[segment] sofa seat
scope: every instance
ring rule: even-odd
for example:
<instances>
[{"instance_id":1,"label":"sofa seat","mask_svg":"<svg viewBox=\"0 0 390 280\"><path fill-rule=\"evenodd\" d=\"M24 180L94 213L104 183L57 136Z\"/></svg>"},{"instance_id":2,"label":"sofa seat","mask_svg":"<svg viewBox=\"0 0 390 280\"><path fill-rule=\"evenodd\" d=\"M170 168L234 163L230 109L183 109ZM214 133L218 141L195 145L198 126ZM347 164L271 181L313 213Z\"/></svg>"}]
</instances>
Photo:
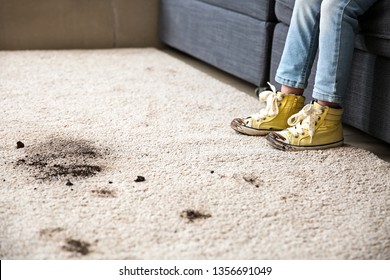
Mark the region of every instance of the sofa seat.
<instances>
[{"instance_id":1,"label":"sofa seat","mask_svg":"<svg viewBox=\"0 0 390 280\"><path fill-rule=\"evenodd\" d=\"M390 19L389 15L390 7L390 1L386 0L380 0L372 6L361 18L359 22L360 24L361 32L357 42L361 43L357 47L363 51L367 51L374 54L390 58Z\"/></svg>"},{"instance_id":2,"label":"sofa seat","mask_svg":"<svg viewBox=\"0 0 390 280\"><path fill-rule=\"evenodd\" d=\"M180 50L202 60L227 72L257 85L265 85L269 78L269 68L272 37L275 23L267 20L274 17L273 10L274 0L254 1L255 0L236 1L204 0L161 0L160 9L160 37L163 42L170 46Z\"/></svg>"},{"instance_id":3,"label":"sofa seat","mask_svg":"<svg viewBox=\"0 0 390 280\"><path fill-rule=\"evenodd\" d=\"M241 1L233 0L200 0L203 2L216 6L230 10L247 15L260 20L267 21L275 21L274 4L274 0L270 1L248 0L239 0Z\"/></svg>"},{"instance_id":4,"label":"sofa seat","mask_svg":"<svg viewBox=\"0 0 390 280\"><path fill-rule=\"evenodd\" d=\"M390 7L390 1L380 0L372 6L365 14L360 17L359 22L361 30L355 42L355 47L361 50L370 52L381 56L390 57L390 19L389 15ZM278 21L283 23L289 26L295 1L296 0L276 0L275 7L276 16Z\"/></svg>"}]
</instances>

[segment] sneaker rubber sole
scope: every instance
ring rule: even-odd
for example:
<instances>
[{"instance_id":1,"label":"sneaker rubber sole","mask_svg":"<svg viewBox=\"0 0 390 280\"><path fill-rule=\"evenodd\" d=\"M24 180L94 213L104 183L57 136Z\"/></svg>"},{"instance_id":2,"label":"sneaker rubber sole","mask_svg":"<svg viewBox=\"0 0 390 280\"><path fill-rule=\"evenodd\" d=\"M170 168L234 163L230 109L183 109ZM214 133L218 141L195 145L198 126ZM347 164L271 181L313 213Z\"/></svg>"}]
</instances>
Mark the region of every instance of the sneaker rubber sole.
<instances>
[{"instance_id":1,"label":"sneaker rubber sole","mask_svg":"<svg viewBox=\"0 0 390 280\"><path fill-rule=\"evenodd\" d=\"M257 129L246 126L242 119L237 118L232 121L230 125L232 129L239 133L251 136L265 136L269 134L270 132L275 131L279 131L277 130L265 130Z\"/></svg>"},{"instance_id":2,"label":"sneaker rubber sole","mask_svg":"<svg viewBox=\"0 0 390 280\"><path fill-rule=\"evenodd\" d=\"M333 148L340 147L344 145L344 138L340 141L332 143L322 145L310 146L299 146L287 144L278 140L277 140L279 136L277 134L273 133L269 133L266 138L266 139L271 146L277 149L285 151L293 151L314 150L319 150Z\"/></svg>"}]
</instances>

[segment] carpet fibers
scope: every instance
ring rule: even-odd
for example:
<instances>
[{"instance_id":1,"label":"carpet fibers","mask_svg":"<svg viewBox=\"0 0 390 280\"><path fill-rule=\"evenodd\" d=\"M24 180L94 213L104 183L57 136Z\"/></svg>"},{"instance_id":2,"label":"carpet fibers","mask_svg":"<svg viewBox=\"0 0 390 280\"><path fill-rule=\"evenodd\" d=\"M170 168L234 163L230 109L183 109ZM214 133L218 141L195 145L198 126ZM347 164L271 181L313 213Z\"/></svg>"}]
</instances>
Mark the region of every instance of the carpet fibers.
<instances>
[{"instance_id":1,"label":"carpet fibers","mask_svg":"<svg viewBox=\"0 0 390 280\"><path fill-rule=\"evenodd\" d=\"M369 152L350 146L324 151L284 152L271 149L264 139L236 134L228 125L233 118L256 112L258 105L255 98L221 82L161 51L154 49L121 49L117 50L63 51L34 51L0 52L0 258L5 259L390 259L390 165Z\"/></svg>"}]
</instances>

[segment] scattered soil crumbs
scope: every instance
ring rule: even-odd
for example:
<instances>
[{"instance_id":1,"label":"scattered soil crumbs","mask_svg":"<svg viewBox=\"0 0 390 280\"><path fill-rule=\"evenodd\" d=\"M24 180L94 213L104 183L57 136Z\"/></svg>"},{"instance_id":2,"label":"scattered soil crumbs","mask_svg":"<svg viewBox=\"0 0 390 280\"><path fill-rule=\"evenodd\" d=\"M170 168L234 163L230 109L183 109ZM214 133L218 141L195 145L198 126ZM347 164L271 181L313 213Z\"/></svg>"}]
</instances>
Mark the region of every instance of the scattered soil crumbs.
<instances>
[{"instance_id":1,"label":"scattered soil crumbs","mask_svg":"<svg viewBox=\"0 0 390 280\"><path fill-rule=\"evenodd\" d=\"M116 195L115 191L107 189L98 189L96 190L92 190L91 192L96 195L100 197L116 197Z\"/></svg>"},{"instance_id":2,"label":"scattered soil crumbs","mask_svg":"<svg viewBox=\"0 0 390 280\"><path fill-rule=\"evenodd\" d=\"M181 213L180 217L186 220L190 223L194 222L196 220L202 219L206 219L211 217L211 214L203 213L199 211L195 210L186 210Z\"/></svg>"},{"instance_id":3,"label":"scattered soil crumbs","mask_svg":"<svg viewBox=\"0 0 390 280\"><path fill-rule=\"evenodd\" d=\"M23 142L19 141L17 141L17 145L16 148L18 149L26 147L25 146Z\"/></svg>"},{"instance_id":4,"label":"scattered soil crumbs","mask_svg":"<svg viewBox=\"0 0 390 280\"><path fill-rule=\"evenodd\" d=\"M60 227L56 227L54 228L47 228L40 230L39 234L40 234L41 237L47 237L51 238L52 237L58 233L64 231L64 229Z\"/></svg>"},{"instance_id":5,"label":"scattered soil crumbs","mask_svg":"<svg viewBox=\"0 0 390 280\"><path fill-rule=\"evenodd\" d=\"M263 181L256 176L252 175L246 175L244 176L243 177L244 181L248 182L249 183L257 188L259 188L263 183Z\"/></svg>"},{"instance_id":6,"label":"scattered soil crumbs","mask_svg":"<svg viewBox=\"0 0 390 280\"><path fill-rule=\"evenodd\" d=\"M136 182L144 182L146 180L145 177L141 176L137 176L137 178L133 181Z\"/></svg>"},{"instance_id":7,"label":"scattered soil crumbs","mask_svg":"<svg viewBox=\"0 0 390 280\"><path fill-rule=\"evenodd\" d=\"M73 139L56 138L49 141L32 145L25 149L25 156L15 162L15 167L22 168L28 171L35 178L39 180L51 180L68 179L68 183L70 178L83 178L90 177L95 175L103 170L102 162L104 161L105 156L109 154L108 149L99 149L90 142L89 141Z\"/></svg>"},{"instance_id":8,"label":"scattered soil crumbs","mask_svg":"<svg viewBox=\"0 0 390 280\"><path fill-rule=\"evenodd\" d=\"M79 253L82 255L87 255L90 253L90 249L89 249L91 245L87 242L86 242L79 240L71 239L67 239L66 241L66 245L62 246L62 249L66 251Z\"/></svg>"}]
</instances>

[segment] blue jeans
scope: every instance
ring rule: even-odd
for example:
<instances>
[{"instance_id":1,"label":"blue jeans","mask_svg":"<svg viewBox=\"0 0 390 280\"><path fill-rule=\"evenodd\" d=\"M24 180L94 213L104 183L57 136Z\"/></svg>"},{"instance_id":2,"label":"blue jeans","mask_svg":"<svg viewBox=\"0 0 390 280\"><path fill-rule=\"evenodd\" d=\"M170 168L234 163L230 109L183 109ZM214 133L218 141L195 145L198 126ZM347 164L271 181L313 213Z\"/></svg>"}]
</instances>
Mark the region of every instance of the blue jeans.
<instances>
[{"instance_id":1,"label":"blue jeans","mask_svg":"<svg viewBox=\"0 0 390 280\"><path fill-rule=\"evenodd\" d=\"M348 84L348 77L353 55L355 35L359 28L358 22L357 18L365 12L376 0L296 0L290 26L281 60L276 75L275 79L278 83L292 87L299 88L306 88L311 69L318 49L318 61L313 94L313 98L330 102L341 103Z\"/></svg>"}]
</instances>

